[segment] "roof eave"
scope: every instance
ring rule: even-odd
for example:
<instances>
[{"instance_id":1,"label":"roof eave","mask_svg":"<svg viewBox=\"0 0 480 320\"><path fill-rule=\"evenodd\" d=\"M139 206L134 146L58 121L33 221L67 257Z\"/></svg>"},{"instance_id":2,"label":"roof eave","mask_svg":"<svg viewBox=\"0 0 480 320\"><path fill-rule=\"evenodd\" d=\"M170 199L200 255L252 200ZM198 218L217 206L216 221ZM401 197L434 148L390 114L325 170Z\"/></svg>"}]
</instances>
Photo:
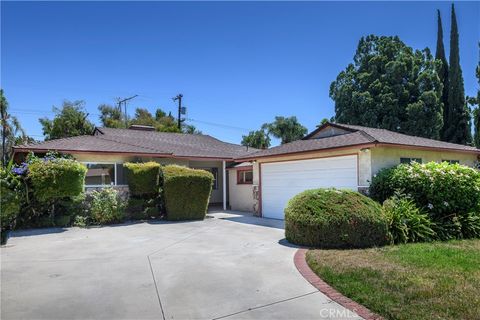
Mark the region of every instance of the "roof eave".
<instances>
[{"instance_id":1,"label":"roof eave","mask_svg":"<svg viewBox=\"0 0 480 320\"><path fill-rule=\"evenodd\" d=\"M473 149L469 150L465 149L447 148L439 147L419 146L404 144L389 143L381 142L382 143L377 143L377 147L393 147L409 149L423 150L434 151L455 152L476 154L480 155L480 149Z\"/></svg>"},{"instance_id":2,"label":"roof eave","mask_svg":"<svg viewBox=\"0 0 480 320\"><path fill-rule=\"evenodd\" d=\"M317 149L303 151L289 152L262 156L250 157L235 158L234 160L237 162L253 161L259 159L269 158L276 157L287 156L303 154L308 154L322 152L326 152L334 150L339 150L355 148L359 148L372 147L376 146L376 143L372 142L368 143L365 143L334 147L329 148Z\"/></svg>"},{"instance_id":3,"label":"roof eave","mask_svg":"<svg viewBox=\"0 0 480 320\"><path fill-rule=\"evenodd\" d=\"M186 155L176 155L172 153L145 153L118 151L104 151L82 150L63 149L47 148L28 148L14 147L14 152L20 153L33 152L43 152L54 151L62 153L69 153L76 154L74 153L87 154L99 154L120 155L124 155L133 156L131 155L146 157L171 158L179 159L198 160L205 160L228 161L234 161L234 157L214 157L208 156Z\"/></svg>"}]
</instances>

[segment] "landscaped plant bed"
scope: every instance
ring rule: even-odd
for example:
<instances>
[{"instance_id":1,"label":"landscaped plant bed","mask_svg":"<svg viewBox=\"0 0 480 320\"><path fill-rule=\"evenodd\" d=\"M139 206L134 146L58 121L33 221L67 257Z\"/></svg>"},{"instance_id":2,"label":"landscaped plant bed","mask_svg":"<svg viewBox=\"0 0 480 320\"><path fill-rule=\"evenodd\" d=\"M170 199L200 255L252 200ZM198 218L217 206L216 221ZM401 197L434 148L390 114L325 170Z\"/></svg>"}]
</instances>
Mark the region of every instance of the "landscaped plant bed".
<instances>
[{"instance_id":1,"label":"landscaped plant bed","mask_svg":"<svg viewBox=\"0 0 480 320\"><path fill-rule=\"evenodd\" d=\"M307 252L307 261L312 270L326 282L344 295L388 319L478 319L480 312L480 296L478 292L480 285L480 239L456 241L408 244L378 248L347 250L311 250Z\"/></svg>"}]
</instances>

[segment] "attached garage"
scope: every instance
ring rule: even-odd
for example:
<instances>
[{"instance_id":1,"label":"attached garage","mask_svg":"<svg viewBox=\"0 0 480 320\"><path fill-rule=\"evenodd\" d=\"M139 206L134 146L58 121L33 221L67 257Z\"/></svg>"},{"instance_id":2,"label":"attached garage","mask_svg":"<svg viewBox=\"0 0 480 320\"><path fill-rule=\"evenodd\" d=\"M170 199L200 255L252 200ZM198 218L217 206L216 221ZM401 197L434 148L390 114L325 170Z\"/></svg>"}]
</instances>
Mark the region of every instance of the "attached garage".
<instances>
[{"instance_id":1,"label":"attached garage","mask_svg":"<svg viewBox=\"0 0 480 320\"><path fill-rule=\"evenodd\" d=\"M340 189L348 189L357 190L358 184L358 180L357 155L348 155L314 159L291 161L268 163L262 163L260 172L261 176L261 200L262 216L267 218L284 219L284 209L287 204L288 200L297 194L308 189L334 187Z\"/></svg>"}]
</instances>

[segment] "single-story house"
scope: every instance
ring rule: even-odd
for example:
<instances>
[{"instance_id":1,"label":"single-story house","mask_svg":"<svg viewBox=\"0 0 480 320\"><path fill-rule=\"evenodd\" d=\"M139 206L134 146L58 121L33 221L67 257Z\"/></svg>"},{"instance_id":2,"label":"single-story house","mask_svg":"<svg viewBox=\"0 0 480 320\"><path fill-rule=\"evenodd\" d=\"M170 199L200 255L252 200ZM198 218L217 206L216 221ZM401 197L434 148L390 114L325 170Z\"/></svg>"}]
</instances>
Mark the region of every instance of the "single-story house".
<instances>
[{"instance_id":1,"label":"single-story house","mask_svg":"<svg viewBox=\"0 0 480 320\"><path fill-rule=\"evenodd\" d=\"M77 160L85 163L89 169L86 180L86 188L96 188L109 185L119 188L127 188L122 163L130 161L156 161L163 164L173 163L211 171L215 178L210 203L222 204L224 208L252 212L267 218L283 219L283 210L288 200L296 194L307 189L323 187L345 188L365 192L372 178L380 169L393 166L399 163L441 161L455 162L472 167L478 165L480 158L480 149L472 147L402 134L382 129L332 123L326 123L302 139L265 150L260 150L223 142L207 135L197 135L155 132L152 127L134 126L128 129L96 128L92 135L53 140L29 145L16 146L14 150L16 154L32 151L38 153L54 150L59 152L72 154Z\"/></svg>"},{"instance_id":2,"label":"single-story house","mask_svg":"<svg viewBox=\"0 0 480 320\"><path fill-rule=\"evenodd\" d=\"M234 159L239 162L252 164L253 197L247 198L244 192L231 193L231 204L233 196L242 198L242 208L255 207L261 216L270 218L283 219L285 206L290 198L304 190L322 187L344 188L366 192L372 178L380 169L394 166L400 163L442 161L454 162L473 167L477 165L480 159L480 149L472 147L402 134L386 130L352 125L325 123L302 139L265 150L259 151ZM244 169L244 165L230 169L230 180L242 181L244 175L237 173Z\"/></svg>"},{"instance_id":3,"label":"single-story house","mask_svg":"<svg viewBox=\"0 0 480 320\"><path fill-rule=\"evenodd\" d=\"M128 189L123 163L155 161L164 164L176 164L193 168L208 170L214 175L214 182L210 199L210 204L222 204L227 209L228 195L226 168L233 165L236 157L247 155L258 150L239 145L224 142L207 135L156 132L153 127L133 125L128 129L96 128L92 135L86 135L52 140L31 144L15 146L14 152L17 159L31 151L37 154L53 151L70 154L77 160L85 164L88 169L86 176L85 183L87 190L95 189L107 186L111 186L123 192Z\"/></svg>"}]
</instances>

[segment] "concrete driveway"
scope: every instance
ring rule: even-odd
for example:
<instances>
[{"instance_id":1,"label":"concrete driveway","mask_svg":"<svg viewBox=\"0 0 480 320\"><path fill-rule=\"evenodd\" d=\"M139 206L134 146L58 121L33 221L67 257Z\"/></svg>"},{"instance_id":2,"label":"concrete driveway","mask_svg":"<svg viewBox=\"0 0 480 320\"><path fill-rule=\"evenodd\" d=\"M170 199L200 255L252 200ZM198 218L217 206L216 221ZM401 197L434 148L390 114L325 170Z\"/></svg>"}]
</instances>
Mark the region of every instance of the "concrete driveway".
<instances>
[{"instance_id":1,"label":"concrete driveway","mask_svg":"<svg viewBox=\"0 0 480 320\"><path fill-rule=\"evenodd\" d=\"M353 319L359 317L329 299L306 281L295 268L293 258L296 248L285 242L282 222L243 215L219 212L204 221L175 223L166 222L129 224L91 229L46 229L33 231L17 232L9 239L7 246L1 248L1 319L323 319Z\"/></svg>"}]
</instances>

